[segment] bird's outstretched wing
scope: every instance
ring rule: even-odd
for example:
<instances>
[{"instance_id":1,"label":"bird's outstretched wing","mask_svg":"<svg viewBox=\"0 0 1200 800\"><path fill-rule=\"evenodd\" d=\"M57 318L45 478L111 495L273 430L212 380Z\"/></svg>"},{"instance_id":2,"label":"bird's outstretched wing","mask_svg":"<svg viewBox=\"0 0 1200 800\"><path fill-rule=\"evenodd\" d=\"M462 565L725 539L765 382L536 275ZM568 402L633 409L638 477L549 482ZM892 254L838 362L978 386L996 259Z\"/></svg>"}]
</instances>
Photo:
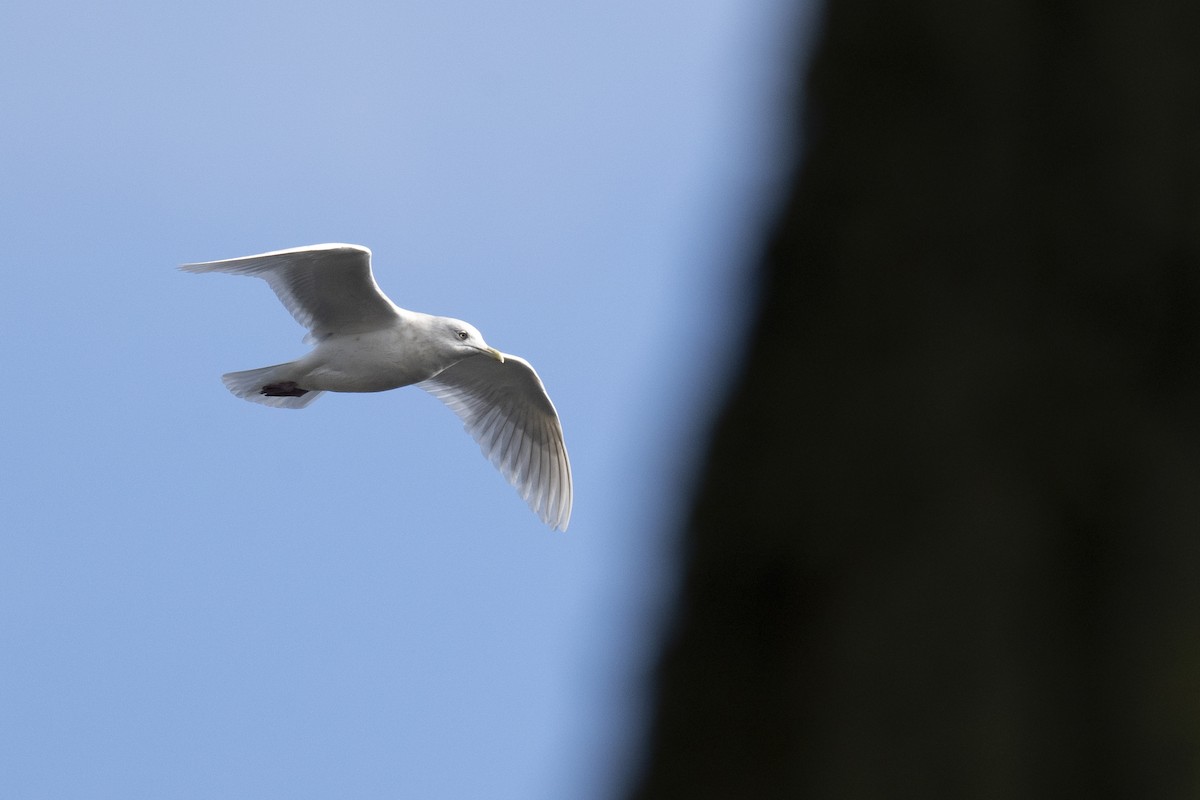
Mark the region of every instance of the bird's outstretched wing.
<instances>
[{"instance_id":1,"label":"bird's outstretched wing","mask_svg":"<svg viewBox=\"0 0 1200 800\"><path fill-rule=\"evenodd\" d=\"M345 244L320 244L219 261L185 264L180 269L193 273L220 272L259 277L265 280L297 321L311 332L307 340L316 341L334 333L353 333L374 330L394 323L398 314L396 307L382 292L374 281L370 265L371 250L361 246Z\"/></svg>"},{"instance_id":2,"label":"bird's outstretched wing","mask_svg":"<svg viewBox=\"0 0 1200 800\"><path fill-rule=\"evenodd\" d=\"M524 359L505 354L503 363L485 355L468 357L428 380L417 385L439 398L462 419L465 428L479 444L483 453L515 488L544 523L559 530L566 530L571 514L573 498L571 470L557 413L534 369Z\"/></svg>"}]
</instances>

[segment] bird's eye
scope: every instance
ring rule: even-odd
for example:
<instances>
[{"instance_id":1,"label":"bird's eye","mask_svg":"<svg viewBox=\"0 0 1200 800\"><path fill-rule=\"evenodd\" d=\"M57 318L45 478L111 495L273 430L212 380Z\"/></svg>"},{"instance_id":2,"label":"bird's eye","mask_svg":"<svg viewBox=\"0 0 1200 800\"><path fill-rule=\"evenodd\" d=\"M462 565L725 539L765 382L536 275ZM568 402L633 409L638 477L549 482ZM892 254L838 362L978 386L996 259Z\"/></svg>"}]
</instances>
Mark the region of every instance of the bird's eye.
<instances>
[{"instance_id":1,"label":"bird's eye","mask_svg":"<svg viewBox=\"0 0 1200 800\"><path fill-rule=\"evenodd\" d=\"M456 334L459 340L466 341L469 337L469 333L464 330L457 330Z\"/></svg>"}]
</instances>

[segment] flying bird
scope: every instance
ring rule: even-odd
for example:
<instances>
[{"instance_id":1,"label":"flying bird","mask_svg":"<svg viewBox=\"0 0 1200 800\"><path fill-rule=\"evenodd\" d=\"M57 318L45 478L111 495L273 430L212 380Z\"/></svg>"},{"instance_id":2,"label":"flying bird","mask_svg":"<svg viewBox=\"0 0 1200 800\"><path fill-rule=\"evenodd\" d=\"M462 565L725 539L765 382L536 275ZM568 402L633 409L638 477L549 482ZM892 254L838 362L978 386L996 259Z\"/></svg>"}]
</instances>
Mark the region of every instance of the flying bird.
<instances>
[{"instance_id":1,"label":"flying bird","mask_svg":"<svg viewBox=\"0 0 1200 800\"><path fill-rule=\"evenodd\" d=\"M219 272L263 278L296 320L309 331L304 341L315 347L299 360L262 368L225 374L222 382L237 397L279 408L304 408L324 392L378 392L415 384L438 398L458 415L483 452L542 520L553 529L567 530L573 503L572 476L559 418L538 374L528 362L490 347L475 327L460 320L398 308L378 287L371 271L371 251L363 246L336 243L314 245L225 260L180 265L182 270L195 273Z\"/></svg>"}]
</instances>

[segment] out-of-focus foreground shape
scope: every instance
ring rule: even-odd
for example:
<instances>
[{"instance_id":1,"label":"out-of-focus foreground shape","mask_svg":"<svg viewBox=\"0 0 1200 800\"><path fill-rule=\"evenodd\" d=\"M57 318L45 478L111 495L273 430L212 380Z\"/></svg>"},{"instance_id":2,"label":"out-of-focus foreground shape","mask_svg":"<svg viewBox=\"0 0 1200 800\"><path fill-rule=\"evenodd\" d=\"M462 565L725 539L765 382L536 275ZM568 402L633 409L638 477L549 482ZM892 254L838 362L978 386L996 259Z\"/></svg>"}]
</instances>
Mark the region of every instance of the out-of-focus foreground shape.
<instances>
[{"instance_id":1,"label":"out-of-focus foreground shape","mask_svg":"<svg viewBox=\"0 0 1200 800\"><path fill-rule=\"evenodd\" d=\"M658 666L651 735L629 796L636 799L1182 797L1200 793L1200 109L1200 4L1009 0L830 0L805 85L802 168L761 262L761 295L744 368L716 427L685 534L682 595Z\"/></svg>"}]
</instances>

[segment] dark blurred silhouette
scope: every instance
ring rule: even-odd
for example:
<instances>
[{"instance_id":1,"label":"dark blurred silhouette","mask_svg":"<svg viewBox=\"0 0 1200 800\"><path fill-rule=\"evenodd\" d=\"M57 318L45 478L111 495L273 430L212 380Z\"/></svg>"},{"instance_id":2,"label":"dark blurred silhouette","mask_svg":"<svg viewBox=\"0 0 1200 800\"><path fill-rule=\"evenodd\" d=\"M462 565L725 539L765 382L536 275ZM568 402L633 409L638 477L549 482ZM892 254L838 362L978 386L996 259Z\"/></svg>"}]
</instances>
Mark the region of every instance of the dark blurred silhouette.
<instances>
[{"instance_id":1,"label":"dark blurred silhouette","mask_svg":"<svg viewBox=\"0 0 1200 800\"><path fill-rule=\"evenodd\" d=\"M830 0L805 86L801 170L762 261L759 307L743 369L717 425L686 531L682 596L659 666L653 726L633 798L1200 798L1200 4L1183 2L915 0Z\"/></svg>"}]
</instances>

